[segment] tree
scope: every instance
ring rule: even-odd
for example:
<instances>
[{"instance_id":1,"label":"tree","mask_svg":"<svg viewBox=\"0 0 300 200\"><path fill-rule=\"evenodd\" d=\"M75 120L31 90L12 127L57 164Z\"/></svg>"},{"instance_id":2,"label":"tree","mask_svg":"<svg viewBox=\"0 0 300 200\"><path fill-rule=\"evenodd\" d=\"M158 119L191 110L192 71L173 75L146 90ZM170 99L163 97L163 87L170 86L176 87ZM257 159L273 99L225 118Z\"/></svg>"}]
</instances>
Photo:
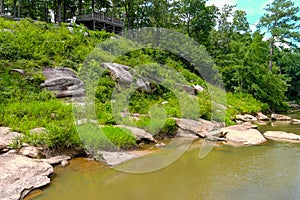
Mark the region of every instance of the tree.
<instances>
[{"instance_id":1,"label":"tree","mask_svg":"<svg viewBox=\"0 0 300 200\"><path fill-rule=\"evenodd\" d=\"M206 1L204 0L180 0L178 4L179 11L178 12L179 17L181 25L181 29L191 37L192 37L202 44L207 44L209 35L210 32L215 25L215 21L217 8L214 6L207 6L205 5Z\"/></svg>"},{"instance_id":2,"label":"tree","mask_svg":"<svg viewBox=\"0 0 300 200\"><path fill-rule=\"evenodd\" d=\"M299 22L300 18L296 15L299 11L299 7L294 6L294 3L290 0L275 0L266 6L265 10L267 13L260 19L259 28L266 28L266 32L271 35L269 41L270 45L269 52L269 70L272 71L273 63L273 57L275 45L286 45L290 47L295 46L295 42L299 42L300 40L299 28L300 28Z\"/></svg>"}]
</instances>

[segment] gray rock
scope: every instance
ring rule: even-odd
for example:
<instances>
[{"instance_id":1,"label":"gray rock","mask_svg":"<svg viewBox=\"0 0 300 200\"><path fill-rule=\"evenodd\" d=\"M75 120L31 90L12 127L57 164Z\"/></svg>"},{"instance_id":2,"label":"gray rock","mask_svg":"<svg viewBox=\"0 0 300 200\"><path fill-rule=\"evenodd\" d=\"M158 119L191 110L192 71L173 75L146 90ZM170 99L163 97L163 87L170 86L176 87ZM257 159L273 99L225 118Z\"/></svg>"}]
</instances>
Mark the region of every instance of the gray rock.
<instances>
[{"instance_id":1,"label":"gray rock","mask_svg":"<svg viewBox=\"0 0 300 200\"><path fill-rule=\"evenodd\" d=\"M262 113L260 112L258 113L257 114L257 119L261 121L267 121L271 119Z\"/></svg>"},{"instance_id":2,"label":"gray rock","mask_svg":"<svg viewBox=\"0 0 300 200\"><path fill-rule=\"evenodd\" d=\"M178 132L177 136L185 137L188 135L196 136L199 137L203 138L206 137L207 133L211 131L216 130L222 127L222 124L201 119L196 120L180 118L175 118L176 125L178 128Z\"/></svg>"},{"instance_id":3,"label":"gray rock","mask_svg":"<svg viewBox=\"0 0 300 200\"><path fill-rule=\"evenodd\" d=\"M236 120L240 121L247 122L257 121L257 118L249 114L246 114L242 115L238 114L237 116L236 114Z\"/></svg>"},{"instance_id":4,"label":"gray rock","mask_svg":"<svg viewBox=\"0 0 300 200\"><path fill-rule=\"evenodd\" d=\"M76 99L74 100L81 99L85 94L84 83L79 79L76 76L76 72L68 68L44 68L43 73L46 78L45 82L41 84L42 87L48 90L55 92L56 97L59 98L66 98L68 97Z\"/></svg>"},{"instance_id":5,"label":"gray rock","mask_svg":"<svg viewBox=\"0 0 300 200\"><path fill-rule=\"evenodd\" d=\"M118 165L134 158L138 157L138 155L132 153L124 152L113 152L99 151L96 160L98 160L104 162L108 165L111 166Z\"/></svg>"},{"instance_id":6,"label":"gray rock","mask_svg":"<svg viewBox=\"0 0 300 200\"><path fill-rule=\"evenodd\" d=\"M40 153L40 152L39 148L31 146L24 146L26 147L22 147L18 152L20 154L24 156L26 156L32 158L38 158Z\"/></svg>"},{"instance_id":7,"label":"gray rock","mask_svg":"<svg viewBox=\"0 0 300 200\"><path fill-rule=\"evenodd\" d=\"M300 135L297 135L293 133L288 133L281 131L268 131L264 133L264 135L266 138L275 140L280 141L299 142L300 142Z\"/></svg>"},{"instance_id":8,"label":"gray rock","mask_svg":"<svg viewBox=\"0 0 300 200\"><path fill-rule=\"evenodd\" d=\"M267 141L260 132L256 129L258 127L249 123L245 123L243 124L232 126L227 127L222 129L223 134L224 134L226 139L229 144L236 145L256 145L261 144Z\"/></svg>"},{"instance_id":9,"label":"gray rock","mask_svg":"<svg viewBox=\"0 0 300 200\"><path fill-rule=\"evenodd\" d=\"M285 121L290 121L293 119L290 117L285 115L279 114L272 114L271 117L272 120Z\"/></svg>"},{"instance_id":10,"label":"gray rock","mask_svg":"<svg viewBox=\"0 0 300 200\"><path fill-rule=\"evenodd\" d=\"M156 149L157 148L161 148L166 146L166 144L162 142L157 142L159 143L155 144Z\"/></svg>"},{"instance_id":11,"label":"gray rock","mask_svg":"<svg viewBox=\"0 0 300 200\"><path fill-rule=\"evenodd\" d=\"M203 92L204 90L204 88L202 86L198 85L193 85L193 87L199 94L199 92Z\"/></svg>"},{"instance_id":12,"label":"gray rock","mask_svg":"<svg viewBox=\"0 0 300 200\"><path fill-rule=\"evenodd\" d=\"M10 148L10 146L13 142L16 137L21 137L22 135L21 133L15 132L11 132L9 127L0 127L0 152L5 152L9 150Z\"/></svg>"},{"instance_id":13,"label":"gray rock","mask_svg":"<svg viewBox=\"0 0 300 200\"><path fill-rule=\"evenodd\" d=\"M294 119L292 120L293 124L300 124L300 120L298 119Z\"/></svg>"},{"instance_id":14,"label":"gray rock","mask_svg":"<svg viewBox=\"0 0 300 200\"><path fill-rule=\"evenodd\" d=\"M143 78L137 76L134 69L130 69L130 67L123 65L115 63L102 63L102 67L110 71L111 75L113 79L118 85L118 86L122 88L126 88L133 84L136 88L140 88L138 89L148 92L152 91L151 90L151 85L150 81Z\"/></svg>"},{"instance_id":15,"label":"gray rock","mask_svg":"<svg viewBox=\"0 0 300 200\"><path fill-rule=\"evenodd\" d=\"M110 71L114 81L115 81L120 85L122 86L124 83L124 86L128 86L129 85L133 82L133 78L131 73L129 70L131 69L127 66L115 63L103 63L102 66Z\"/></svg>"},{"instance_id":16,"label":"gray rock","mask_svg":"<svg viewBox=\"0 0 300 200\"><path fill-rule=\"evenodd\" d=\"M22 199L31 191L46 185L50 183L50 179L51 178L47 177L53 173L53 168L50 164L43 162L39 160L31 159L21 155L11 154L0 155L0 195L2 200L15 200Z\"/></svg>"},{"instance_id":17,"label":"gray rock","mask_svg":"<svg viewBox=\"0 0 300 200\"><path fill-rule=\"evenodd\" d=\"M176 83L175 86L183 91L184 91L190 95L195 95L196 93L196 92L195 88L191 86L178 83Z\"/></svg>"},{"instance_id":18,"label":"gray rock","mask_svg":"<svg viewBox=\"0 0 300 200\"><path fill-rule=\"evenodd\" d=\"M46 162L52 165L55 165L60 163L65 160L70 160L71 158L70 156L62 155L63 156L58 156L46 159L42 159L42 161Z\"/></svg>"},{"instance_id":19,"label":"gray rock","mask_svg":"<svg viewBox=\"0 0 300 200\"><path fill-rule=\"evenodd\" d=\"M149 133L142 129L135 127L131 127L123 125L116 125L116 127L125 128L131 131L132 133L135 137L138 143L139 142L144 141L148 142L152 142L156 143L157 142L153 136Z\"/></svg>"},{"instance_id":20,"label":"gray rock","mask_svg":"<svg viewBox=\"0 0 300 200\"><path fill-rule=\"evenodd\" d=\"M15 74L16 73L21 75L24 76L25 74L24 70L20 69L10 69L9 72L9 74Z\"/></svg>"},{"instance_id":21,"label":"gray rock","mask_svg":"<svg viewBox=\"0 0 300 200\"><path fill-rule=\"evenodd\" d=\"M64 167L65 167L69 165L69 161L68 160L65 160L61 161L61 166Z\"/></svg>"}]
</instances>

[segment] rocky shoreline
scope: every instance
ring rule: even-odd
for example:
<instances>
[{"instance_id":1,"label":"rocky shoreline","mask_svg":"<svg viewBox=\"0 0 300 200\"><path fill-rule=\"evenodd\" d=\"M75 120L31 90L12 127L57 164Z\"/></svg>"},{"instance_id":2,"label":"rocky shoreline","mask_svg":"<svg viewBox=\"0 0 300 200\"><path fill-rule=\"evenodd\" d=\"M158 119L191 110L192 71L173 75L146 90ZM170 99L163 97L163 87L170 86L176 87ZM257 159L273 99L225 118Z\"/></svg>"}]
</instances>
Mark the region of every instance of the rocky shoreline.
<instances>
[{"instance_id":1,"label":"rocky shoreline","mask_svg":"<svg viewBox=\"0 0 300 200\"><path fill-rule=\"evenodd\" d=\"M33 190L44 186L50 183L50 176L54 173L53 166L60 164L67 167L69 159L84 155L81 149L61 149L55 152L49 152L41 147L34 147L24 143L18 150L12 149L12 143L16 141L15 138L19 137L23 134L12 131L7 127L0 127L0 175L1 179L0 190L0 195L2 199L9 200L22 199ZM257 126L250 122L268 121L272 120L281 121L286 121L290 123L298 123L298 119L293 119L287 116L272 114L270 118L259 113L256 117L248 115L238 115L236 121L240 124L223 128L224 124L208 121L201 119L197 120L185 119L175 119L177 129L177 133L176 137L213 140L223 144L235 146L250 146L265 143L268 139L287 142L300 142L300 136L295 134L276 131L268 131L263 134L257 130ZM114 152L100 151L94 159L103 162L109 166L117 165L132 159L151 153L151 151L136 151ZM164 148L165 144L153 138L153 136L141 129L133 127L129 127L131 131L135 134L137 140L146 140L152 144L153 148ZM39 133L46 130L42 128L32 129L32 133L40 134Z\"/></svg>"}]
</instances>

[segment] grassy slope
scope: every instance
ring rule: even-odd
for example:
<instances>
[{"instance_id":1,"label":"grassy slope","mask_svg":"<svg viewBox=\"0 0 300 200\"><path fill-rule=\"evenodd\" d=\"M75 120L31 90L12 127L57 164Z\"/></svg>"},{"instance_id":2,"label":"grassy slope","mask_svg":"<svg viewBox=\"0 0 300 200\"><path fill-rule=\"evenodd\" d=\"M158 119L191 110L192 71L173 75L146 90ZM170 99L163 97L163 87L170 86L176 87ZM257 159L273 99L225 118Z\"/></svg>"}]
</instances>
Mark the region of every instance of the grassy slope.
<instances>
[{"instance_id":1,"label":"grassy slope","mask_svg":"<svg viewBox=\"0 0 300 200\"><path fill-rule=\"evenodd\" d=\"M111 36L111 33L89 31L82 27L74 27L71 32L65 25L60 26L27 20L19 22L10 21L0 18L0 118L0 126L9 126L27 136L24 140L35 145L40 144L52 147L57 145L72 146L81 146L81 141L74 126L72 108L61 101L54 98L50 92L44 91L39 87L44 78L39 70L45 67L69 67L76 70L80 68L81 64L90 51L100 42ZM166 111L167 120L156 120L152 121L147 116L138 121L133 121L128 118L123 119L122 123L138 126L144 128L148 131L154 133L162 128L162 132L170 135L174 133L175 125L171 117L210 118L211 106L209 93L205 92L198 95L198 102L201 109L194 117L187 114L192 112L194 108L187 100L184 106L185 112L181 112L175 95L166 88L158 86L152 94L136 92L130 98L130 112L147 114L154 105L167 101L163 106ZM180 72L192 84L206 85L202 79L188 70L183 62L178 61L171 56L154 56L153 52L134 52L116 61L134 67L141 64L154 63L160 64L164 63ZM98 121L102 124L113 124L117 123L111 112L110 96L114 83L107 74L100 78L96 92ZM255 113L266 108L263 104L257 101L249 95L243 94L227 94L228 111L226 117L226 124L232 124L231 119L238 113ZM104 132L113 138L117 146L128 148L132 147L132 137L118 129L114 130L110 127ZM49 130L49 134L37 136L30 135L29 130L42 126ZM26 75L22 76L18 74L9 75L9 69L14 68L24 69ZM183 98L187 95L182 94Z\"/></svg>"}]
</instances>

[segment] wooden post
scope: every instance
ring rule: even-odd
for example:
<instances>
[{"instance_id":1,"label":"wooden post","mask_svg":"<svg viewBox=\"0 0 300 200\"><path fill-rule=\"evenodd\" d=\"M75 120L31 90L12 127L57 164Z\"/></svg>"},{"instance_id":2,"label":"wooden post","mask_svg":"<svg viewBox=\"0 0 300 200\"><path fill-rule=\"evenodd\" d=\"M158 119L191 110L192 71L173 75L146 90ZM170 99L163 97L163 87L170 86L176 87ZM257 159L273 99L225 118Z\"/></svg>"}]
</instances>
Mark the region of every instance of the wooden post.
<instances>
[{"instance_id":1,"label":"wooden post","mask_svg":"<svg viewBox=\"0 0 300 200\"><path fill-rule=\"evenodd\" d=\"M93 18L93 30L96 30L96 22Z\"/></svg>"}]
</instances>

